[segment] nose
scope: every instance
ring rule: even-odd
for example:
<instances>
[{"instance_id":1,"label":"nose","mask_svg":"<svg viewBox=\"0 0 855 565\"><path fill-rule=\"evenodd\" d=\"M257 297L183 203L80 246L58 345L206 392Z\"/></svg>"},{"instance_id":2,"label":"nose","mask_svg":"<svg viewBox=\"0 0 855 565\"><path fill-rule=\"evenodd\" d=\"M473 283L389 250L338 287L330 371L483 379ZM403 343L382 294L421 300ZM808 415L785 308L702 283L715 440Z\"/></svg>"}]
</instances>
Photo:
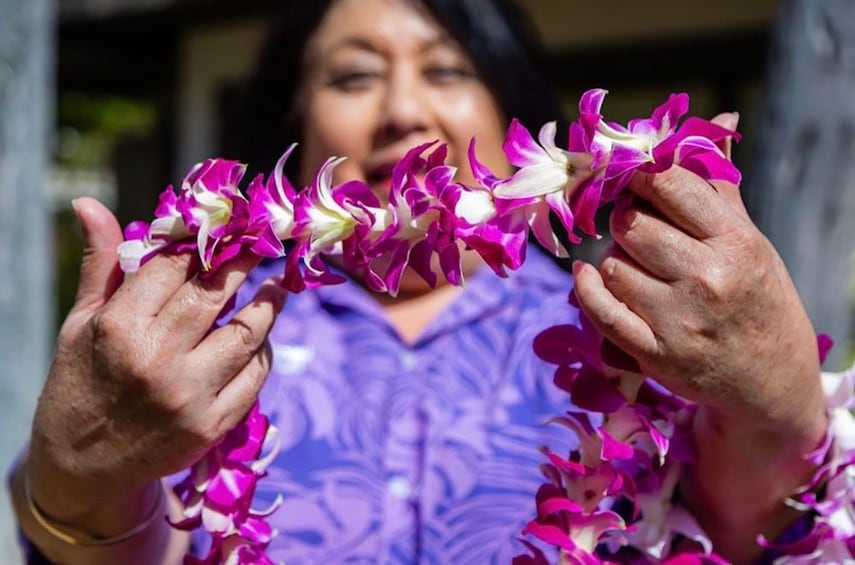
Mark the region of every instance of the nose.
<instances>
[{"instance_id":1,"label":"nose","mask_svg":"<svg viewBox=\"0 0 855 565\"><path fill-rule=\"evenodd\" d=\"M422 133L430 129L430 107L428 99L427 85L422 84L416 72L406 69L398 69L388 77L384 96L381 102L380 120L377 132L377 145L384 145L407 137L415 133Z\"/></svg>"}]
</instances>

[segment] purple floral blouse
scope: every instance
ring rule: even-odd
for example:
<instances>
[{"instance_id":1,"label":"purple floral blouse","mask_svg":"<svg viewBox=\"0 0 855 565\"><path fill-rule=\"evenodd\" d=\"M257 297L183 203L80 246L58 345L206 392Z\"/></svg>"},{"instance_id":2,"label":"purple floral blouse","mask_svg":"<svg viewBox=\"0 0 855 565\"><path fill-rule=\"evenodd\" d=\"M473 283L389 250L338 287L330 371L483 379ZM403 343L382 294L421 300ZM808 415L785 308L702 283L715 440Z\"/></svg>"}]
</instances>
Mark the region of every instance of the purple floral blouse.
<instances>
[{"instance_id":1,"label":"purple floral blouse","mask_svg":"<svg viewBox=\"0 0 855 565\"><path fill-rule=\"evenodd\" d=\"M468 278L466 291L431 323L415 343L407 344L396 334L377 302L355 283L326 287L291 296L271 335L274 352L273 368L261 396L261 406L278 430L283 449L260 484L255 507L263 507L281 493L285 503L269 520L279 533L269 548L270 558L293 565L308 563L507 563L524 549L519 542L521 529L535 514L534 494L542 481L537 465L545 459L536 449L545 443L562 452L576 441L568 432L546 421L570 408L569 399L551 384L552 369L532 354L532 339L549 325L576 320L567 300L572 277L532 248L523 268L502 280L485 268ZM239 295L239 302L247 301L261 281L282 268L275 264L260 268Z\"/></svg>"},{"instance_id":2,"label":"purple floral blouse","mask_svg":"<svg viewBox=\"0 0 855 565\"><path fill-rule=\"evenodd\" d=\"M402 342L371 295L353 282L291 295L271 334L274 357L272 370L261 394L261 407L277 428L282 448L258 488L254 507L265 508L281 493L285 504L268 519L279 532L267 551L272 560L290 565L326 563L508 563L525 549L519 541L523 527L535 514L534 494L542 481L538 466L545 458L537 449L543 444L563 453L575 446L575 436L546 420L571 408L568 397L551 384L553 368L533 356L532 340L545 327L577 320L566 300L572 285L571 276L533 248L524 265L505 280L484 268L467 279L467 290L434 320L414 344ZM273 262L259 267L238 294L238 306L247 302L264 279L282 272L282 263ZM20 536L28 564L48 563L33 545ZM194 539L194 551L204 555L205 542L200 532Z\"/></svg>"}]
</instances>

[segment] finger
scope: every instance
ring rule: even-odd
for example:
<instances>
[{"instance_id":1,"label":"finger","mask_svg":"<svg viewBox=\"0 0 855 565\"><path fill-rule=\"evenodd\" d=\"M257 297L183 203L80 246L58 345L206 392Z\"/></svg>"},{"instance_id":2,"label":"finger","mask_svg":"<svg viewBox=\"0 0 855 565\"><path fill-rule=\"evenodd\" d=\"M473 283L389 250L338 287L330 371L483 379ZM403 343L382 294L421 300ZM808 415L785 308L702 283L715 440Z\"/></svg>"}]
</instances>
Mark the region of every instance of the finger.
<instances>
[{"instance_id":1,"label":"finger","mask_svg":"<svg viewBox=\"0 0 855 565\"><path fill-rule=\"evenodd\" d=\"M628 308L645 321L655 333L657 327L663 311L662 305L670 296L672 291L669 283L650 273L637 263L616 244L612 242L608 247L600 262L599 271L604 286L617 300L625 304Z\"/></svg>"},{"instance_id":2,"label":"finger","mask_svg":"<svg viewBox=\"0 0 855 565\"><path fill-rule=\"evenodd\" d=\"M637 263L645 270L660 279L671 282L682 278L690 267L706 249L703 245L680 229L664 219L646 203L636 198L620 198L616 202L610 218L610 233L614 241Z\"/></svg>"},{"instance_id":3,"label":"finger","mask_svg":"<svg viewBox=\"0 0 855 565\"><path fill-rule=\"evenodd\" d=\"M114 215L103 204L92 198L84 197L72 201L72 207L82 228L84 242L83 257L74 309L92 312L101 307L115 292L122 282L122 273L119 269L117 247L123 240L121 229Z\"/></svg>"},{"instance_id":4,"label":"finger","mask_svg":"<svg viewBox=\"0 0 855 565\"><path fill-rule=\"evenodd\" d=\"M227 323L211 332L199 343L191 354L197 366L207 366L213 368L206 376L209 391L212 397L224 387L254 358L266 342L267 336L286 300L287 292L274 280L266 282L260 287L252 301L244 307Z\"/></svg>"},{"instance_id":5,"label":"finger","mask_svg":"<svg viewBox=\"0 0 855 565\"><path fill-rule=\"evenodd\" d=\"M195 254L187 252L178 254L168 253L159 253L145 263L138 271L128 278L117 293L114 302L117 308L127 311L134 311L149 317L154 318L180 287L197 274L200 268L200 263L198 258Z\"/></svg>"},{"instance_id":6,"label":"finger","mask_svg":"<svg viewBox=\"0 0 855 565\"><path fill-rule=\"evenodd\" d=\"M272 360L272 351L269 343L265 342L243 369L229 381L217 395L212 405L213 414L218 415L218 428L222 435L239 423L255 402L271 368Z\"/></svg>"},{"instance_id":7,"label":"finger","mask_svg":"<svg viewBox=\"0 0 855 565\"><path fill-rule=\"evenodd\" d=\"M157 314L151 329L173 336L172 343L179 351L188 351L194 348L208 332L237 290L260 261L261 257L249 252L242 253L223 264L215 271L203 274L199 273L180 286L166 302ZM181 328L181 332L175 332L175 328Z\"/></svg>"},{"instance_id":8,"label":"finger","mask_svg":"<svg viewBox=\"0 0 855 565\"><path fill-rule=\"evenodd\" d=\"M654 355L658 349L656 336L648 324L637 314L630 309L605 287L604 281L599 272L592 265L579 261L574 261L573 268L575 294L579 305L601 335L608 339L629 355L640 360Z\"/></svg>"},{"instance_id":9,"label":"finger","mask_svg":"<svg viewBox=\"0 0 855 565\"><path fill-rule=\"evenodd\" d=\"M701 239L713 237L727 230L732 217L732 209L718 193L711 184L695 174L679 166L675 166L663 172L654 174L636 173L631 180L628 187L634 194L647 201L669 221L692 236Z\"/></svg>"},{"instance_id":10,"label":"finger","mask_svg":"<svg viewBox=\"0 0 855 565\"><path fill-rule=\"evenodd\" d=\"M748 215L738 186L731 183L716 181L711 181L711 183L726 200L738 211L747 217ZM729 112L716 115L711 121L715 124L730 130L736 131L739 121L739 116L738 112ZM733 138L729 136L718 142L718 145L729 161L732 160L732 152Z\"/></svg>"},{"instance_id":11,"label":"finger","mask_svg":"<svg viewBox=\"0 0 855 565\"><path fill-rule=\"evenodd\" d=\"M739 121L739 116L738 112L727 112L716 115L710 122L729 130L736 131ZM717 144L729 161L732 160L732 148L733 138L730 135L717 143Z\"/></svg>"}]
</instances>

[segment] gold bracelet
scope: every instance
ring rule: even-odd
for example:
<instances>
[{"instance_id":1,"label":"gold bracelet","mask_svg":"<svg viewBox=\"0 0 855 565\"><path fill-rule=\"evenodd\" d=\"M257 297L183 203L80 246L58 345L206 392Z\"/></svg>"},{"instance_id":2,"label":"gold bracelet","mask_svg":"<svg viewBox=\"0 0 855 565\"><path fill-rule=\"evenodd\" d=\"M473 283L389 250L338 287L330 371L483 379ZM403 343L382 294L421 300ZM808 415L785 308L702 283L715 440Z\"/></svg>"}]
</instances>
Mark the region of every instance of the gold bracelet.
<instances>
[{"instance_id":1,"label":"gold bracelet","mask_svg":"<svg viewBox=\"0 0 855 565\"><path fill-rule=\"evenodd\" d=\"M162 483L158 484L158 496L154 505L142 522L125 532L111 537L99 537L79 531L72 533L61 529L49 519L36 504L31 494L28 478L24 475L24 489L29 511L42 528L59 540L70 545L84 547L90 547L114 545L128 540L142 533L158 516L158 510L161 506L164 496Z\"/></svg>"}]
</instances>

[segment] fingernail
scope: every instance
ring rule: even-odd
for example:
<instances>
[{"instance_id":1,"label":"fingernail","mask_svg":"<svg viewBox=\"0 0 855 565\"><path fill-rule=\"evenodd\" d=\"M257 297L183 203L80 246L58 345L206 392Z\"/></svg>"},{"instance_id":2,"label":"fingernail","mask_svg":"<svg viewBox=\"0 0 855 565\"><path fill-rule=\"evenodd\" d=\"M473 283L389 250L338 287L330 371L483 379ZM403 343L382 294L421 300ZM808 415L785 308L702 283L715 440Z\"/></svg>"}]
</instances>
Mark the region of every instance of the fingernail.
<instances>
[{"instance_id":1,"label":"fingernail","mask_svg":"<svg viewBox=\"0 0 855 565\"><path fill-rule=\"evenodd\" d=\"M281 311L285 304L288 293L281 284L281 280L276 276L265 281L258 290L255 296L256 300L263 299L269 300L273 305L274 309L277 313Z\"/></svg>"},{"instance_id":2,"label":"fingernail","mask_svg":"<svg viewBox=\"0 0 855 565\"><path fill-rule=\"evenodd\" d=\"M74 212L76 217L80 220L79 203L80 198L75 198L70 201L70 204Z\"/></svg>"}]
</instances>

